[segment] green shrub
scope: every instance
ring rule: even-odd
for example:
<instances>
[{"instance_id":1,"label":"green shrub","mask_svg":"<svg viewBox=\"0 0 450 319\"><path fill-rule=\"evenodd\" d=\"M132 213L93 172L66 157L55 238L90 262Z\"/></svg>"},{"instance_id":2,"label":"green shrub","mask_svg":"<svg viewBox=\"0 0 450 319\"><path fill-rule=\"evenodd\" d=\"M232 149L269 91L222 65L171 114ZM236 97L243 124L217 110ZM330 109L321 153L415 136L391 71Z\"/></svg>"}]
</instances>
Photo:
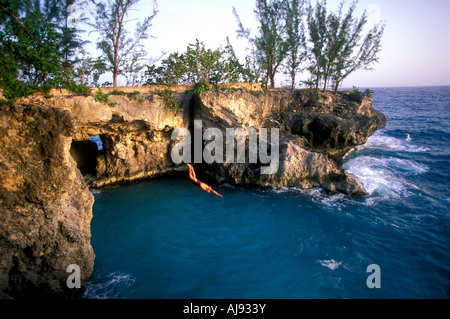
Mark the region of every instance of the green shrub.
<instances>
[{"instance_id":1,"label":"green shrub","mask_svg":"<svg viewBox=\"0 0 450 319\"><path fill-rule=\"evenodd\" d=\"M169 110L173 112L176 117L181 111L179 103L178 103L174 100L173 93L175 93L175 91L173 91L169 88L167 88L163 90L158 90L157 89L156 94L162 98L164 107Z\"/></svg>"},{"instance_id":2,"label":"green shrub","mask_svg":"<svg viewBox=\"0 0 450 319\"><path fill-rule=\"evenodd\" d=\"M202 82L201 84L197 86L197 87L194 91L194 93L198 95L202 93L203 92L209 91L210 89L210 84L206 82Z\"/></svg>"},{"instance_id":3,"label":"green shrub","mask_svg":"<svg viewBox=\"0 0 450 319\"><path fill-rule=\"evenodd\" d=\"M352 101L359 103L361 103L363 98L363 93L359 91L359 88L355 86L353 86L353 90L348 93L349 99Z\"/></svg>"},{"instance_id":4,"label":"green shrub","mask_svg":"<svg viewBox=\"0 0 450 319\"><path fill-rule=\"evenodd\" d=\"M364 93L369 96L372 96L374 92L374 90L372 90L368 88L369 89L366 89Z\"/></svg>"},{"instance_id":5,"label":"green shrub","mask_svg":"<svg viewBox=\"0 0 450 319\"><path fill-rule=\"evenodd\" d=\"M108 94L109 95L118 95L125 94L125 93L124 91L120 91L120 90L115 89Z\"/></svg>"},{"instance_id":6,"label":"green shrub","mask_svg":"<svg viewBox=\"0 0 450 319\"><path fill-rule=\"evenodd\" d=\"M257 97L264 94L266 92L261 91L249 90L249 93L252 95Z\"/></svg>"},{"instance_id":7,"label":"green shrub","mask_svg":"<svg viewBox=\"0 0 450 319\"><path fill-rule=\"evenodd\" d=\"M94 96L94 101L103 103L107 104L108 102L108 98L109 94L104 94L98 86Z\"/></svg>"},{"instance_id":8,"label":"green shrub","mask_svg":"<svg viewBox=\"0 0 450 319\"><path fill-rule=\"evenodd\" d=\"M43 93L44 95L44 96L48 97L51 89L53 89L55 86L52 84L47 82L42 84L38 87L37 86L37 91Z\"/></svg>"},{"instance_id":9,"label":"green shrub","mask_svg":"<svg viewBox=\"0 0 450 319\"><path fill-rule=\"evenodd\" d=\"M0 105L4 105L13 104L14 100L12 100L0 99Z\"/></svg>"},{"instance_id":10,"label":"green shrub","mask_svg":"<svg viewBox=\"0 0 450 319\"><path fill-rule=\"evenodd\" d=\"M91 94L91 88L83 84L78 84L74 82L72 82L68 84L64 87L69 91L70 91L79 95L87 96Z\"/></svg>"}]
</instances>

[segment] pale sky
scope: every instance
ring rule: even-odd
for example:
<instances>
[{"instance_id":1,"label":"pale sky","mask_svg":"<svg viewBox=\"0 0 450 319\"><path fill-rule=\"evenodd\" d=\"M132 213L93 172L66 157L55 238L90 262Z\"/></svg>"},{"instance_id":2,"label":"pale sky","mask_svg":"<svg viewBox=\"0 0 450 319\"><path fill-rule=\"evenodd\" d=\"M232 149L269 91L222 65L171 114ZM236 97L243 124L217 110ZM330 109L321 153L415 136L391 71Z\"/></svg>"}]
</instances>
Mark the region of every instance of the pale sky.
<instances>
[{"instance_id":1,"label":"pale sky","mask_svg":"<svg viewBox=\"0 0 450 319\"><path fill-rule=\"evenodd\" d=\"M379 56L381 61L374 66L374 71L357 71L343 83L344 88L355 85L359 87L407 86L450 85L450 0L359 0L357 7L358 16L366 9L369 17L369 24L382 20L386 22L386 27L382 42L382 50ZM253 12L256 0L158 0L159 14L155 17L150 33L154 38L147 40L145 46L150 56L157 57L163 51L170 53L177 51L184 52L188 43L194 43L196 38L203 42L207 48L215 49L220 45L224 46L228 35L239 58L244 59L248 45L247 40L236 38L237 24L231 8L235 7L245 27L250 28L253 34L257 31L257 23ZM142 0L132 16L142 19L151 13L153 6L153 0ZM329 10L335 10L341 0L327 0ZM281 73L277 75L278 83L283 77ZM306 74L298 78L307 79ZM347 6L352 2L347 0Z\"/></svg>"}]
</instances>

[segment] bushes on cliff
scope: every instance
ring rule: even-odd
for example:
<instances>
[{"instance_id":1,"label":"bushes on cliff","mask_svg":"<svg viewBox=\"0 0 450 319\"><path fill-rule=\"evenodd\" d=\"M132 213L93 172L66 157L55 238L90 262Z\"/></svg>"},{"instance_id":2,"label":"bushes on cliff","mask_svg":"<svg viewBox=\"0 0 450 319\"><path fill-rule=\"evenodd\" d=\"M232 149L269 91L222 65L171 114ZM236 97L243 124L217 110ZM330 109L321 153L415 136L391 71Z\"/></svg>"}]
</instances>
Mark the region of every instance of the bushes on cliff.
<instances>
[{"instance_id":1,"label":"bushes on cliff","mask_svg":"<svg viewBox=\"0 0 450 319\"><path fill-rule=\"evenodd\" d=\"M169 88L167 88L163 90L157 90L155 94L159 95L162 99L164 107L174 113L175 117L176 116L181 112L180 103L176 102L173 96L175 92L168 87Z\"/></svg>"},{"instance_id":2,"label":"bushes on cliff","mask_svg":"<svg viewBox=\"0 0 450 319\"><path fill-rule=\"evenodd\" d=\"M214 50L206 49L204 43L198 40L193 44L189 44L185 52L183 53L174 52L164 59L158 67L154 65L148 66L145 74L147 78L146 85L168 85L191 84L216 84L220 82L253 82L257 79L250 70L248 66L240 63L236 56L233 48L228 39L225 49L219 48Z\"/></svg>"},{"instance_id":3,"label":"bushes on cliff","mask_svg":"<svg viewBox=\"0 0 450 319\"><path fill-rule=\"evenodd\" d=\"M46 86L55 81L60 76L59 72L60 58L57 39L58 37L54 24L41 21L42 17L39 13L33 12L20 19L11 11L1 4L0 9L3 9L4 20L0 29L0 85L3 90L3 95L8 99L12 99L33 93L33 91Z\"/></svg>"},{"instance_id":4,"label":"bushes on cliff","mask_svg":"<svg viewBox=\"0 0 450 319\"><path fill-rule=\"evenodd\" d=\"M28 1L13 0L0 3L0 87L3 91L4 98L13 99L30 94L36 91L42 91L47 94L51 87L61 87L68 83L68 75L74 60L74 51L83 43L78 36L79 30L69 27L67 23L68 16L67 7L72 4L75 0L55 1Z\"/></svg>"}]
</instances>

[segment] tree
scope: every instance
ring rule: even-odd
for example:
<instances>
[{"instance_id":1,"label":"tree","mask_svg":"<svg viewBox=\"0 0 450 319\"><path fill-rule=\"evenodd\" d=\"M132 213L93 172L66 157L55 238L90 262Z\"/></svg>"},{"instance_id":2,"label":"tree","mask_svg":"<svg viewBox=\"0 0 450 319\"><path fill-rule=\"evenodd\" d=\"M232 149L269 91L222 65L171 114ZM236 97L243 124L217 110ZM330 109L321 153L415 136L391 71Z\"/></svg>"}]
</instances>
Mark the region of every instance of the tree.
<instances>
[{"instance_id":1,"label":"tree","mask_svg":"<svg viewBox=\"0 0 450 319\"><path fill-rule=\"evenodd\" d=\"M27 0L23 1L13 0L6 1L0 0L0 49L1 53L0 62L0 84L9 99L32 93L35 89L43 89L47 90L53 87L66 86L70 84L74 65L76 63L75 52L85 43L79 38L80 29L68 26L68 14L67 6L74 4L76 0L57 1L53 0Z\"/></svg>"},{"instance_id":2,"label":"tree","mask_svg":"<svg viewBox=\"0 0 450 319\"><path fill-rule=\"evenodd\" d=\"M151 85L165 85L190 84L214 84L226 82L252 81L254 77L250 70L247 66L241 64L237 58L231 44L227 37L227 44L224 50L220 47L214 50L207 49L202 41L196 40L196 43L187 45L186 52L181 54L177 52L171 54L161 62L160 66L151 65L147 67L147 71L145 73L148 78L146 84Z\"/></svg>"},{"instance_id":3,"label":"tree","mask_svg":"<svg viewBox=\"0 0 450 319\"><path fill-rule=\"evenodd\" d=\"M256 81L256 77L251 70L249 65L250 61L246 58L246 65L241 64L237 57L233 47L228 37L227 38L227 45L222 53L223 57L222 68L222 77L221 81L230 83L235 82L243 82L252 83Z\"/></svg>"},{"instance_id":4,"label":"tree","mask_svg":"<svg viewBox=\"0 0 450 319\"><path fill-rule=\"evenodd\" d=\"M187 71L185 60L185 55L174 52L168 56L168 57L161 61L161 65L157 68L155 65L147 66L147 70L144 72L147 77L146 85L169 85L167 86L178 85L184 83L184 78Z\"/></svg>"},{"instance_id":5,"label":"tree","mask_svg":"<svg viewBox=\"0 0 450 319\"><path fill-rule=\"evenodd\" d=\"M125 20L132 8L135 7L139 0L107 0L107 2L102 2L97 4L96 20L94 24L91 24L100 35L100 39L97 43L97 47L105 58L109 70L113 75L113 86L117 88L117 81L118 75L123 74L128 66L128 71L137 72L145 66L138 64L143 61L146 55L146 51L143 48L141 41L149 37L148 32L157 13L156 7L153 8L153 13L141 23L137 23L135 29L134 36L127 37L128 31L125 29L129 21ZM133 61L132 66L127 62Z\"/></svg>"},{"instance_id":6,"label":"tree","mask_svg":"<svg viewBox=\"0 0 450 319\"><path fill-rule=\"evenodd\" d=\"M310 57L311 63L309 69L313 77L313 83L317 90L321 81L323 84L323 92L327 89L329 81L333 80L333 88L335 93L343 80L353 72L360 69L368 70L372 64L378 61L377 56L381 48L380 44L382 35L384 30L384 24L380 23L370 30L361 43L362 35L367 19L365 10L359 19L354 16L357 1L353 2L346 13L342 13L345 1L340 2L337 12L326 13L326 2L318 2L315 8L309 7L308 22L310 41L312 45Z\"/></svg>"},{"instance_id":7,"label":"tree","mask_svg":"<svg viewBox=\"0 0 450 319\"><path fill-rule=\"evenodd\" d=\"M346 43L346 41L351 40L348 38L353 19L353 13L356 3L354 2L347 13L343 18L342 15L344 2L341 2L338 9L337 13L331 13L326 17L327 35L322 68L323 81L324 85L322 90L325 91L328 85L328 81L334 72L336 66L340 61L344 52L345 47L350 47L354 46L354 43Z\"/></svg>"},{"instance_id":8,"label":"tree","mask_svg":"<svg viewBox=\"0 0 450 319\"><path fill-rule=\"evenodd\" d=\"M344 49L344 53L336 65L333 78L334 82L334 91L336 92L344 79L348 77L352 73L358 70L372 70L372 65L379 61L378 54L381 50L381 39L384 32L385 23L381 22L376 25L367 33L362 42L352 47L350 40L347 47Z\"/></svg>"},{"instance_id":9,"label":"tree","mask_svg":"<svg viewBox=\"0 0 450 319\"><path fill-rule=\"evenodd\" d=\"M98 58L94 58L90 56L82 48L81 52L80 50L81 56L77 61L75 65L74 70L72 75L74 80L78 80L78 83L81 85L99 86L99 82L100 76L106 72L107 70L105 59L100 57Z\"/></svg>"},{"instance_id":10,"label":"tree","mask_svg":"<svg viewBox=\"0 0 450 319\"><path fill-rule=\"evenodd\" d=\"M64 67L73 67L74 64L78 62L76 55L79 51L88 41L81 41L80 33L86 32L77 27L81 24L75 24L70 22L71 16L71 12L69 8L75 7L79 9L83 6L87 5L89 1L85 0L78 1L76 0L65 0L61 1L55 0L46 0L53 4L52 5L55 19L57 20L58 29L61 36L60 37L59 48L61 53L62 61ZM86 22L88 18L86 17L79 17L79 22Z\"/></svg>"},{"instance_id":11,"label":"tree","mask_svg":"<svg viewBox=\"0 0 450 319\"><path fill-rule=\"evenodd\" d=\"M286 40L287 44L287 54L285 66L287 73L291 80L291 89L295 90L296 74L300 71L300 67L307 55L305 29L302 19L304 14L304 0L290 0L287 4L286 29L287 36Z\"/></svg>"},{"instance_id":12,"label":"tree","mask_svg":"<svg viewBox=\"0 0 450 319\"><path fill-rule=\"evenodd\" d=\"M55 81L60 74L60 54L58 48L58 36L55 24L47 20L43 12L39 1L34 2L32 6L27 6L28 2L22 3L19 1L2 1L0 4L0 19L1 23L0 32L0 85L3 89L6 98L13 98L31 93L33 89L38 87L51 81Z\"/></svg>"},{"instance_id":13,"label":"tree","mask_svg":"<svg viewBox=\"0 0 450 319\"><path fill-rule=\"evenodd\" d=\"M322 0L322 2L317 2L315 8L309 5L307 20L309 35L310 48L308 50L308 58L310 62L308 69L312 76L310 82L316 90L318 89L323 73L322 71L326 62L325 59L325 53L327 37L327 28L326 21L327 15L326 6L326 2Z\"/></svg>"},{"instance_id":14,"label":"tree","mask_svg":"<svg viewBox=\"0 0 450 319\"><path fill-rule=\"evenodd\" d=\"M212 83L217 84L220 80L220 60L222 53L220 48L215 50L206 49L204 44L197 39L196 40L195 44L189 44L185 56L185 61L187 69L186 75L188 83Z\"/></svg>"},{"instance_id":15,"label":"tree","mask_svg":"<svg viewBox=\"0 0 450 319\"><path fill-rule=\"evenodd\" d=\"M288 45L285 39L286 25L286 20L285 18L287 10L286 6L287 4L286 0L257 0L254 12L259 23L258 34L254 37L250 37L250 30L244 28L242 22L233 6L233 12L236 18L238 26L237 36L246 38L253 45L253 55L257 62L265 72L265 86L272 88L275 86L275 76L279 67L285 58L288 50Z\"/></svg>"}]
</instances>

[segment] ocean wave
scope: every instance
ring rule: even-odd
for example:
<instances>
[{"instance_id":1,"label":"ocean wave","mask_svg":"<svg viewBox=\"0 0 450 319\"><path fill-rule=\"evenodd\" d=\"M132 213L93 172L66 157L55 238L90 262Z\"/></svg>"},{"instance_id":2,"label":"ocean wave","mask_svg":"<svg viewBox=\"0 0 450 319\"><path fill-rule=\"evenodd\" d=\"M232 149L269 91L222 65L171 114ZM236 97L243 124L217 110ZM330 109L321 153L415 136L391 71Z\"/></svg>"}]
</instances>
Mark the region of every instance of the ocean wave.
<instances>
[{"instance_id":1,"label":"ocean wave","mask_svg":"<svg viewBox=\"0 0 450 319\"><path fill-rule=\"evenodd\" d=\"M429 169L426 165L409 160L392 157L382 158L367 156L359 156L347 161L343 166L345 170L357 176L365 186L367 192L371 195L375 194L398 197L399 196L408 196L408 186L411 184L407 182L406 178L413 175L426 173Z\"/></svg>"},{"instance_id":2,"label":"ocean wave","mask_svg":"<svg viewBox=\"0 0 450 319\"><path fill-rule=\"evenodd\" d=\"M368 140L366 144L362 147L375 149L379 149L392 151L399 151L416 153L421 152L425 152L430 151L430 148L418 146L412 143L412 139L409 133L404 140L400 139L390 136L385 135L382 131L378 131L372 136Z\"/></svg>"},{"instance_id":3,"label":"ocean wave","mask_svg":"<svg viewBox=\"0 0 450 319\"><path fill-rule=\"evenodd\" d=\"M84 295L83 297L87 299L115 299L120 297L118 296L123 296L126 291L133 285L136 279L131 274L127 274L119 272L114 272L104 275L100 275L97 282L86 282L84 287L85 289Z\"/></svg>"}]
</instances>

